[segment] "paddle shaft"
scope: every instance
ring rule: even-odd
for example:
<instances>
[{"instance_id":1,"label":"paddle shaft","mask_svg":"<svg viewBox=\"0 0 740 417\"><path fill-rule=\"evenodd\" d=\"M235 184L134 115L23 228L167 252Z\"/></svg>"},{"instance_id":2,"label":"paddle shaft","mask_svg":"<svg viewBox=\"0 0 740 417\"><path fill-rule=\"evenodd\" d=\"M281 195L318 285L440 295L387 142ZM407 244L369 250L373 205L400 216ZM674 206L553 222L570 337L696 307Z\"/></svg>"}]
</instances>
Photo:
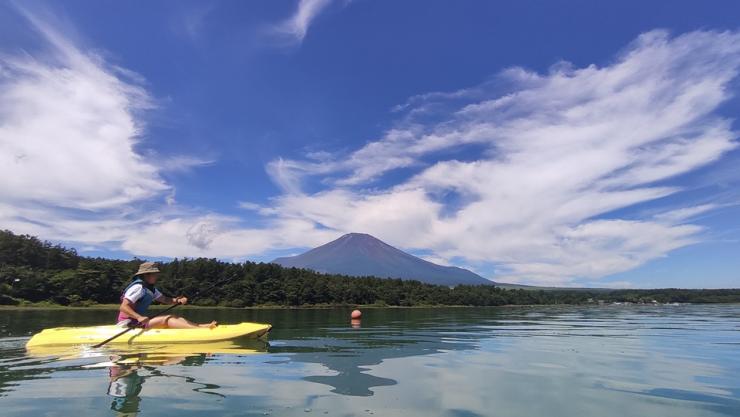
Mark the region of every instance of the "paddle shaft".
<instances>
[{"instance_id":1,"label":"paddle shaft","mask_svg":"<svg viewBox=\"0 0 740 417\"><path fill-rule=\"evenodd\" d=\"M127 327L127 328L113 336L93 346L93 348L98 348L127 333L132 330L138 327ZM193 298L197 298L200 294L210 290L229 281L236 277L232 277L227 279L219 281L208 287L204 290L197 291ZM164 310L146 319L141 322L143 324L154 318L164 314L170 311L180 305L180 302L172 305Z\"/></svg>"}]
</instances>

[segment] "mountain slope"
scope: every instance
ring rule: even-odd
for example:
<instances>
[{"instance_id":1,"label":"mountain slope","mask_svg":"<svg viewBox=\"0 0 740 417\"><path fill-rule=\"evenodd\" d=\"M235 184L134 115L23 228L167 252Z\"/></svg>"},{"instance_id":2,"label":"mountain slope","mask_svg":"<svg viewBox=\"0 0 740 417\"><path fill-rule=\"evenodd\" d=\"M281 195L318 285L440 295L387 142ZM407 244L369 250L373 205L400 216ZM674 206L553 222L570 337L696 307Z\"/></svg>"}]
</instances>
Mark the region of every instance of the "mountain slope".
<instances>
[{"instance_id":1,"label":"mountain slope","mask_svg":"<svg viewBox=\"0 0 740 417\"><path fill-rule=\"evenodd\" d=\"M309 269L320 272L340 274L355 276L372 276L388 278L414 279L431 284L450 285L467 284L471 285L490 284L494 283L466 269L438 265L424 260L404 252L391 246L368 234L349 233L331 242L308 251L300 255L275 259L273 263L288 267L295 267Z\"/></svg>"}]
</instances>

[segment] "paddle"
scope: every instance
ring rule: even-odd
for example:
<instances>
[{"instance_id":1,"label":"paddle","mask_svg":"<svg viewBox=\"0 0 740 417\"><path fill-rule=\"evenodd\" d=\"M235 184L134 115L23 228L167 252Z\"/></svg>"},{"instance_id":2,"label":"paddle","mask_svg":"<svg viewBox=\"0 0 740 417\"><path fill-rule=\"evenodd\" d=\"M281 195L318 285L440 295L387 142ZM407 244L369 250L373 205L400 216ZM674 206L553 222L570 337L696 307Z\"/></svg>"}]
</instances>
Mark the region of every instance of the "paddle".
<instances>
[{"instance_id":1,"label":"paddle","mask_svg":"<svg viewBox=\"0 0 740 417\"><path fill-rule=\"evenodd\" d=\"M138 328L140 327L127 327L126 329L107 339L93 346L93 348L98 348L125 334L134 329ZM208 291L233 279L237 276L236 275L229 278L215 282L215 283L205 289L196 292L191 298L197 298L201 294ZM168 312L180 305L180 303L177 303L154 315L149 317L141 322L141 325L152 319Z\"/></svg>"}]
</instances>

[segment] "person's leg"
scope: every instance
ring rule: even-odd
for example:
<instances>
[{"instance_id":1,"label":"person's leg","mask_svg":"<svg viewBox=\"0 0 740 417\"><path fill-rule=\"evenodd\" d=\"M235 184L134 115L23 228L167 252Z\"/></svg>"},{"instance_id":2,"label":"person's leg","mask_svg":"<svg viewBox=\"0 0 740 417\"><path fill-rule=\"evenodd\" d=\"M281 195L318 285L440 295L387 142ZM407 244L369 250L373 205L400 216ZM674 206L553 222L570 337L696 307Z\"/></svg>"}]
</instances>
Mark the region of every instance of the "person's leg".
<instances>
[{"instance_id":1,"label":"person's leg","mask_svg":"<svg viewBox=\"0 0 740 417\"><path fill-rule=\"evenodd\" d=\"M155 328L168 328L177 329L200 328L214 328L218 323L214 321L207 324L197 324L189 321L181 317L172 315L165 315L152 318L146 327Z\"/></svg>"}]
</instances>

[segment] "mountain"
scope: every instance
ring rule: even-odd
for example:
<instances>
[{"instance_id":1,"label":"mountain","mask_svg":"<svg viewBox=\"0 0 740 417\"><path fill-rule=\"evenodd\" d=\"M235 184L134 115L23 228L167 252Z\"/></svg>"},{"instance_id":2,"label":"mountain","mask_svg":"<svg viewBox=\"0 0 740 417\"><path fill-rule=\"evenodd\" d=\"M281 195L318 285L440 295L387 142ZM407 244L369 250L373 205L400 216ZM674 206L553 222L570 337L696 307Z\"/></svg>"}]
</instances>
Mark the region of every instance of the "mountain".
<instances>
[{"instance_id":1,"label":"mountain","mask_svg":"<svg viewBox=\"0 0 740 417\"><path fill-rule=\"evenodd\" d=\"M468 270L455 267L437 265L404 252L385 243L371 235L359 233L349 233L333 241L296 256L277 258L272 262L283 266L310 269L318 272L340 274L352 276L373 276L387 278L413 279L428 283L442 285L451 285L466 284L470 285L491 284L495 283Z\"/></svg>"}]
</instances>

